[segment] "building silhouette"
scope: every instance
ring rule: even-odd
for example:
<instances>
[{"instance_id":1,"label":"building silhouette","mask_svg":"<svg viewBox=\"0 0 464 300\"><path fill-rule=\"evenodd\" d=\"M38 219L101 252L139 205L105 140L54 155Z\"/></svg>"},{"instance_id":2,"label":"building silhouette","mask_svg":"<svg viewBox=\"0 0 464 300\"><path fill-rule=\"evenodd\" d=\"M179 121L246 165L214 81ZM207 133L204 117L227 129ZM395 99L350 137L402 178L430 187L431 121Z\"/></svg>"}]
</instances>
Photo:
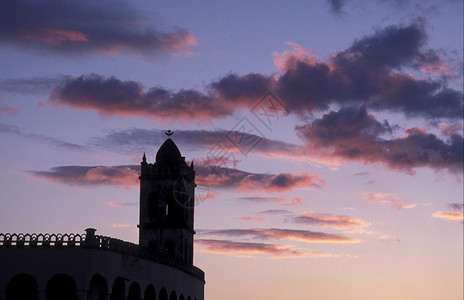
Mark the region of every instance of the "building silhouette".
<instances>
[{"instance_id":1,"label":"building silhouette","mask_svg":"<svg viewBox=\"0 0 464 300\"><path fill-rule=\"evenodd\" d=\"M167 131L168 137L159 149L154 163L148 163L144 154L141 162L140 191L139 244L132 243L109 237L97 235L95 229L87 228L84 234L34 234L0 233L0 300L82 300L87 299L110 300L204 300L204 272L193 265L194 205L195 175L193 163L188 165L170 136L173 132Z\"/></svg>"}]
</instances>

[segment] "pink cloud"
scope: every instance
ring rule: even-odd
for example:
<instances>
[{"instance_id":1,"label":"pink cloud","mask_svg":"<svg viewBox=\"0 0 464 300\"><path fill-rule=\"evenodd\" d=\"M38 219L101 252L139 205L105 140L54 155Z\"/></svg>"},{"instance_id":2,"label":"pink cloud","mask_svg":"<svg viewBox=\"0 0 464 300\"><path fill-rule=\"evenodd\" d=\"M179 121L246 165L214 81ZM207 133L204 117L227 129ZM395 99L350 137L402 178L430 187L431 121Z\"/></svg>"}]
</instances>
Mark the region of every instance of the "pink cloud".
<instances>
[{"instance_id":1,"label":"pink cloud","mask_svg":"<svg viewBox=\"0 0 464 300\"><path fill-rule=\"evenodd\" d=\"M3 113L4 113L11 115L17 115L20 111L19 109L14 107L10 107L8 106L9 107L4 107L0 108L0 112Z\"/></svg>"},{"instance_id":2,"label":"pink cloud","mask_svg":"<svg viewBox=\"0 0 464 300\"><path fill-rule=\"evenodd\" d=\"M265 219L262 217L242 217L241 219L242 221L251 222L263 222Z\"/></svg>"},{"instance_id":3,"label":"pink cloud","mask_svg":"<svg viewBox=\"0 0 464 300\"><path fill-rule=\"evenodd\" d=\"M464 216L462 212L441 211L436 211L438 212L433 213L432 217L447 220L451 220L464 221Z\"/></svg>"},{"instance_id":4,"label":"pink cloud","mask_svg":"<svg viewBox=\"0 0 464 300\"><path fill-rule=\"evenodd\" d=\"M49 28L43 27L45 28L36 28L32 30L26 32L22 35L26 39L32 39L42 41L50 45L54 45L55 46L65 42L86 42L88 41L87 37L84 33L72 30L65 30L53 28Z\"/></svg>"},{"instance_id":5,"label":"pink cloud","mask_svg":"<svg viewBox=\"0 0 464 300\"><path fill-rule=\"evenodd\" d=\"M306 187L322 186L327 182L316 175L312 175L305 171L294 174L286 173L282 173L272 176L269 183L263 187L266 191L271 192L283 192L297 188Z\"/></svg>"},{"instance_id":6,"label":"pink cloud","mask_svg":"<svg viewBox=\"0 0 464 300\"><path fill-rule=\"evenodd\" d=\"M285 50L281 53L275 52L273 54L274 65L280 70L285 71L296 68L297 63L303 62L309 65L314 65L318 62L317 58L312 56L300 45L296 43L290 42L289 41L285 43L293 47L293 50Z\"/></svg>"},{"instance_id":7,"label":"pink cloud","mask_svg":"<svg viewBox=\"0 0 464 300\"><path fill-rule=\"evenodd\" d=\"M191 54L193 48L197 43L193 35L184 29L178 28L172 31L168 32L150 26L150 16L135 10L133 5L129 2L120 2L108 9L108 3L102 1L88 2L58 1L40 1L18 2L0 1L0 8L1 16L15 16L9 19L8 24L0 28L0 39L2 43L45 53L80 55L96 53L110 55L126 52L138 56L145 56L152 57L160 53Z\"/></svg>"},{"instance_id":8,"label":"pink cloud","mask_svg":"<svg viewBox=\"0 0 464 300\"><path fill-rule=\"evenodd\" d=\"M417 205L416 203L412 203L406 199L398 197L391 193L382 193L366 191L366 192L361 193L361 197L366 199L368 202L380 204L388 204L393 208L397 210L408 209L416 207Z\"/></svg>"},{"instance_id":9,"label":"pink cloud","mask_svg":"<svg viewBox=\"0 0 464 300\"><path fill-rule=\"evenodd\" d=\"M203 236L212 235L216 235L232 237L252 237L256 239L261 239L266 240L271 239L280 240L285 239L301 241L309 243L358 243L359 240L351 238L341 235L324 233L305 230L270 228L266 229L260 228L250 228L248 229L233 229L211 230L205 230L197 231Z\"/></svg>"},{"instance_id":10,"label":"pink cloud","mask_svg":"<svg viewBox=\"0 0 464 300\"><path fill-rule=\"evenodd\" d=\"M205 248L203 251L213 253L242 257L250 257L259 254L269 254L274 257L279 258L287 258L308 256L311 257L333 257L337 255L321 251L311 251L298 249L290 245L271 244L261 243L239 242L224 240L198 239L200 240L195 240L195 244Z\"/></svg>"},{"instance_id":11,"label":"pink cloud","mask_svg":"<svg viewBox=\"0 0 464 300\"><path fill-rule=\"evenodd\" d=\"M456 173L462 171L462 147L463 137L459 135L453 135L447 140L442 140L433 134L427 133L425 129L417 127L413 127L405 130L405 137L388 139L384 137L392 134L396 127L391 125L386 121L380 122L372 115L368 113L366 107L346 107L337 111L331 111L309 124L295 127L298 135L306 141L307 152L317 153L323 157L334 158L350 161L361 161L365 163L382 163L392 169L403 171L413 175L416 168L427 166L436 169L447 169L451 172Z\"/></svg>"},{"instance_id":12,"label":"pink cloud","mask_svg":"<svg viewBox=\"0 0 464 300\"><path fill-rule=\"evenodd\" d=\"M199 184L207 184L213 186L224 188L232 188L245 193L253 191L260 186L262 190L270 193L275 192L284 192L299 188L319 188L325 184L325 180L321 178L317 175L311 174L305 171L294 173L264 174L247 172L234 168L206 165L201 162L196 165L197 175L197 180ZM302 199L293 199L294 205L301 203ZM274 200L284 201L284 199L273 197Z\"/></svg>"},{"instance_id":13,"label":"pink cloud","mask_svg":"<svg viewBox=\"0 0 464 300\"><path fill-rule=\"evenodd\" d=\"M138 166L97 166L93 167L79 166L64 166L52 168L50 171L30 171L27 173L35 177L52 182L62 183L74 186L82 186L91 185L100 186L107 185L128 188L139 185L138 175L139 177Z\"/></svg>"},{"instance_id":14,"label":"pink cloud","mask_svg":"<svg viewBox=\"0 0 464 300\"><path fill-rule=\"evenodd\" d=\"M289 218L289 219L296 223L300 224L304 224L316 226L321 227L329 227L337 229L352 230L362 230L370 225L370 223L364 220L348 216L323 213L309 212L300 212Z\"/></svg>"},{"instance_id":15,"label":"pink cloud","mask_svg":"<svg viewBox=\"0 0 464 300\"><path fill-rule=\"evenodd\" d=\"M453 123L441 123L439 128L440 130L440 131L449 136L456 134L461 134L463 131L463 126L462 122L460 123L457 122Z\"/></svg>"},{"instance_id":16,"label":"pink cloud","mask_svg":"<svg viewBox=\"0 0 464 300\"><path fill-rule=\"evenodd\" d=\"M114 223L116 224L111 224L111 227L116 228L125 228L134 226L133 224L121 223Z\"/></svg>"}]
</instances>

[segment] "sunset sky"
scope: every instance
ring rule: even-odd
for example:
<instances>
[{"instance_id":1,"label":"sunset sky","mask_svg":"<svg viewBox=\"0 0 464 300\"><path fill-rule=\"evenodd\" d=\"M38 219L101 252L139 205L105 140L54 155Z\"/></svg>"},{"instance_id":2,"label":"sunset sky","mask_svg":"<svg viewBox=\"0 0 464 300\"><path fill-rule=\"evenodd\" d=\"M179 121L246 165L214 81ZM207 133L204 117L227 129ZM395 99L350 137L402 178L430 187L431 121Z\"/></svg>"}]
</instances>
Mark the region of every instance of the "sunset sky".
<instances>
[{"instance_id":1,"label":"sunset sky","mask_svg":"<svg viewBox=\"0 0 464 300\"><path fill-rule=\"evenodd\" d=\"M169 128L174 131L172 138L189 163L193 160L197 174L194 264L206 272L205 299L463 299L463 0L399 0L241 1L0 1L0 232L83 233L85 228L93 227L100 234L138 243L138 173L143 152L151 163Z\"/></svg>"}]
</instances>

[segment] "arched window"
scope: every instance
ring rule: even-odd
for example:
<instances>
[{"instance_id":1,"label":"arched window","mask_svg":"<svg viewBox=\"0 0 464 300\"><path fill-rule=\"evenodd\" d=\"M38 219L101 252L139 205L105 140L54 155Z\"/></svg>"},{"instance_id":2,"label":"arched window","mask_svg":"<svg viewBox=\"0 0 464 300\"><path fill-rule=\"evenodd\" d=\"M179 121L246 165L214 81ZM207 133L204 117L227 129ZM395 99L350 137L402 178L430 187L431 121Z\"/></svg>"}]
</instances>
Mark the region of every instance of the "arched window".
<instances>
[{"instance_id":1,"label":"arched window","mask_svg":"<svg viewBox=\"0 0 464 300\"><path fill-rule=\"evenodd\" d=\"M177 297L175 291L172 291L170 295L170 296L169 300L177 300Z\"/></svg>"},{"instance_id":2,"label":"arched window","mask_svg":"<svg viewBox=\"0 0 464 300\"><path fill-rule=\"evenodd\" d=\"M127 300L140 300L141 298L141 293L139 284L136 282L134 282L130 285Z\"/></svg>"},{"instance_id":3,"label":"arched window","mask_svg":"<svg viewBox=\"0 0 464 300\"><path fill-rule=\"evenodd\" d=\"M103 276L99 275L100 274L95 274L92 278L89 285L89 290L87 298L89 300L106 300L107 298L108 290L108 286L106 281Z\"/></svg>"},{"instance_id":4,"label":"arched window","mask_svg":"<svg viewBox=\"0 0 464 300\"><path fill-rule=\"evenodd\" d=\"M168 300L168 297L166 289L163 287L160 291L159 296L159 300Z\"/></svg>"},{"instance_id":5,"label":"arched window","mask_svg":"<svg viewBox=\"0 0 464 300\"><path fill-rule=\"evenodd\" d=\"M27 274L18 274L10 279L7 285L6 296L6 300L38 300L38 285L35 279L31 275Z\"/></svg>"},{"instance_id":6,"label":"arched window","mask_svg":"<svg viewBox=\"0 0 464 300\"><path fill-rule=\"evenodd\" d=\"M77 291L76 284L73 278L66 274L57 274L50 278L47 284L46 289L46 300L77 300Z\"/></svg>"},{"instance_id":7,"label":"arched window","mask_svg":"<svg viewBox=\"0 0 464 300\"><path fill-rule=\"evenodd\" d=\"M144 300L156 300L156 293L154 288L153 285L149 284L145 290L144 296Z\"/></svg>"},{"instance_id":8,"label":"arched window","mask_svg":"<svg viewBox=\"0 0 464 300\"><path fill-rule=\"evenodd\" d=\"M185 300L184 297L184 296L182 293L179 298L179 300Z\"/></svg>"},{"instance_id":9,"label":"arched window","mask_svg":"<svg viewBox=\"0 0 464 300\"><path fill-rule=\"evenodd\" d=\"M115 280L112 287L112 293L110 299L113 300L124 300L125 298L125 283L123 279L119 277L115 279Z\"/></svg>"}]
</instances>

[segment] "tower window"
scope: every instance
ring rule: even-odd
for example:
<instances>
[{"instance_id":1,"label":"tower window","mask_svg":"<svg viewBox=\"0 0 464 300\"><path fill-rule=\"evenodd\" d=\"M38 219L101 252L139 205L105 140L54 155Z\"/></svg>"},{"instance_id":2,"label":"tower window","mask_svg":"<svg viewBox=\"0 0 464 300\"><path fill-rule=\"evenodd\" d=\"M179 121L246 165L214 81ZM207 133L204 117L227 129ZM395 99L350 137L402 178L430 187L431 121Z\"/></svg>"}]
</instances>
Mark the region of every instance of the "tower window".
<instances>
[{"instance_id":1,"label":"tower window","mask_svg":"<svg viewBox=\"0 0 464 300\"><path fill-rule=\"evenodd\" d=\"M168 215L169 215L169 204L166 204L165 207L165 214Z\"/></svg>"}]
</instances>

